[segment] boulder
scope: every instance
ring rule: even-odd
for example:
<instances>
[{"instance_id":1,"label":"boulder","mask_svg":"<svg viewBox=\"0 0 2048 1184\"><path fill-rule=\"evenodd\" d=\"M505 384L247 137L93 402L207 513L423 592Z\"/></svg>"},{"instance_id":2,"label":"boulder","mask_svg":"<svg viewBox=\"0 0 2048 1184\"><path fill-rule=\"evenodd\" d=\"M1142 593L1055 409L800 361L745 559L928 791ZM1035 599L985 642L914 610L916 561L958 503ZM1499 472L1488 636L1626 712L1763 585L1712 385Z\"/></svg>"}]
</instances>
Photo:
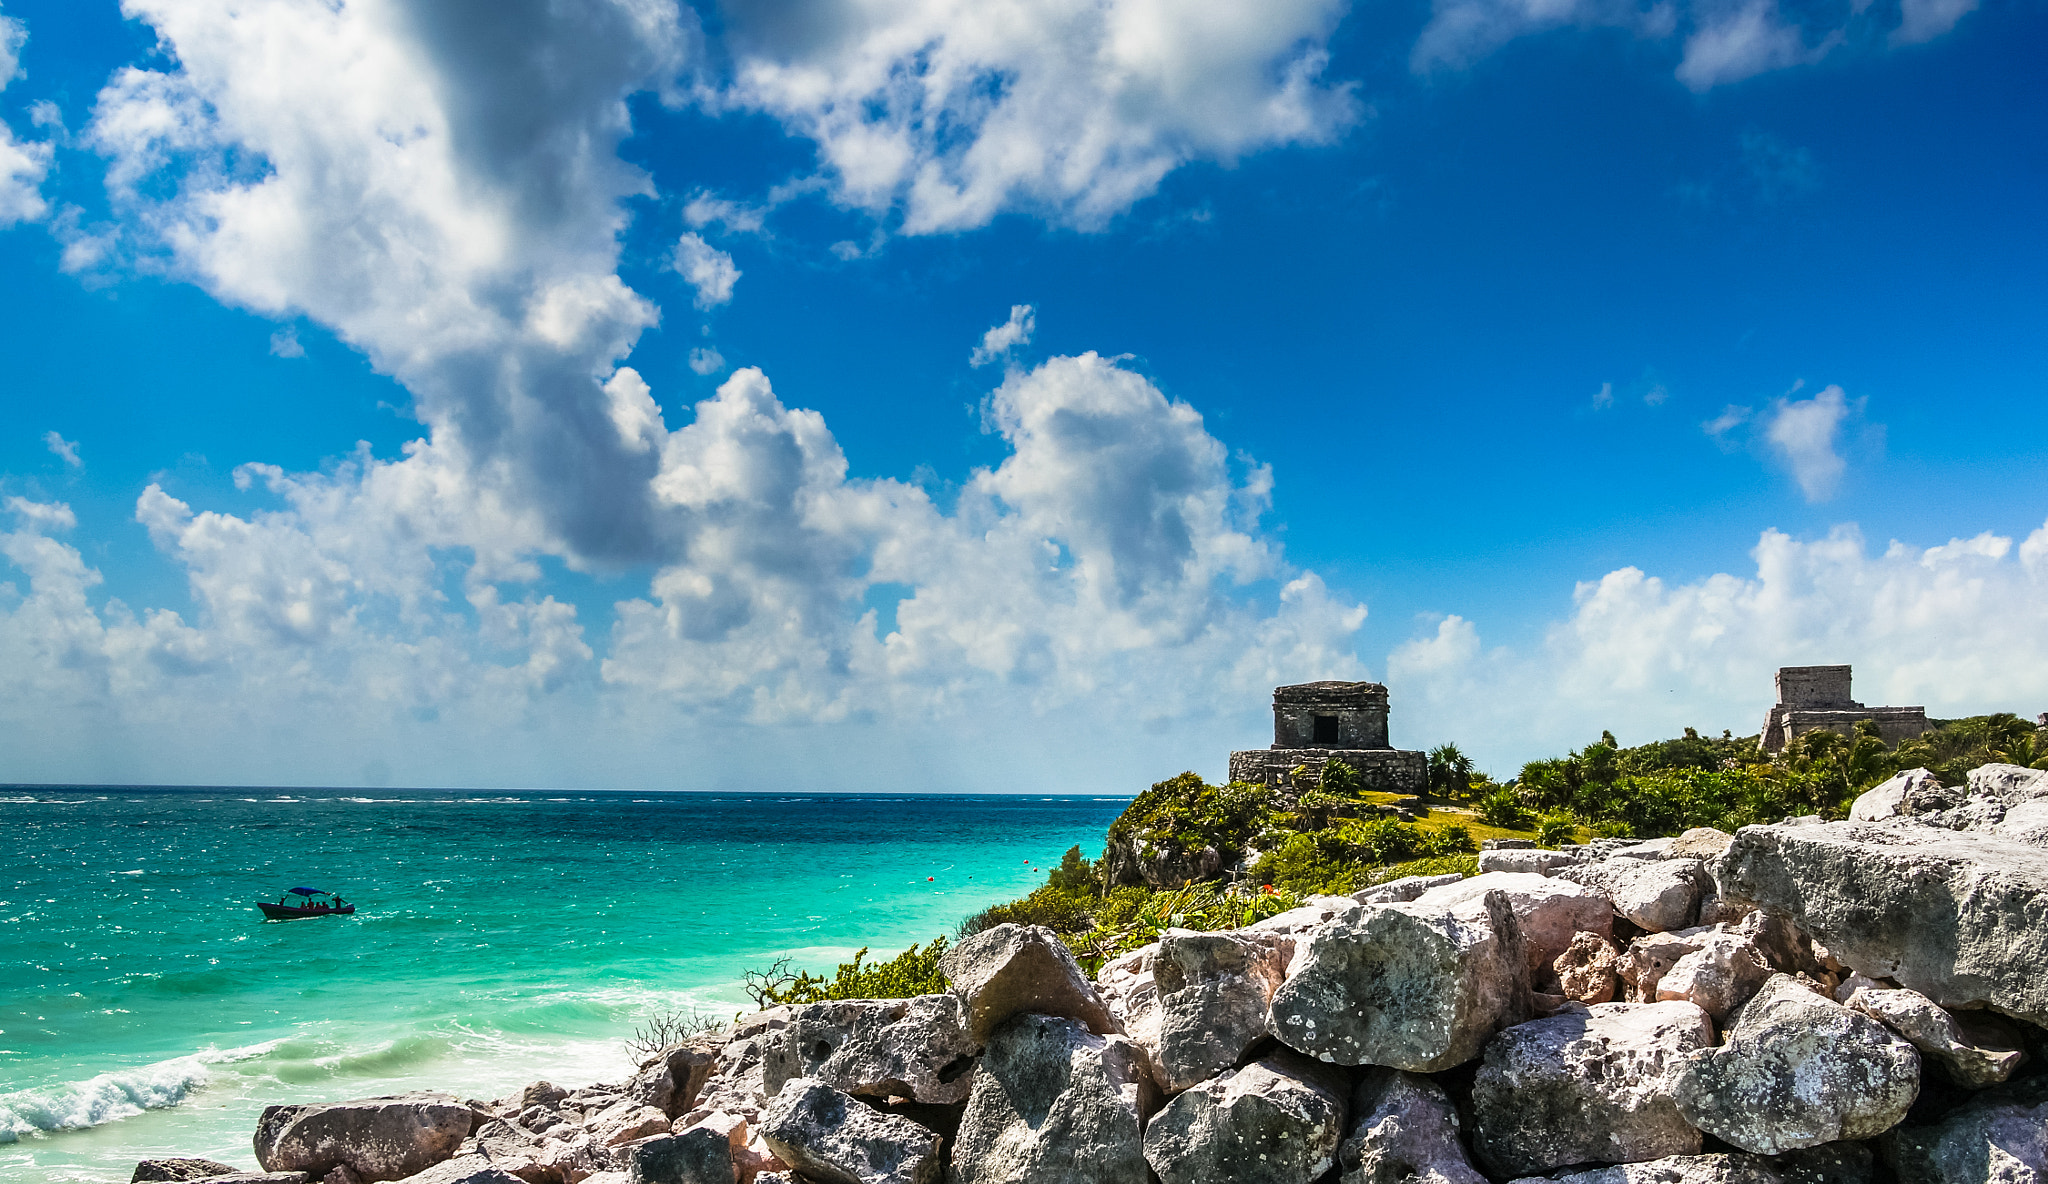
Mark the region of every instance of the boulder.
<instances>
[{"instance_id":1,"label":"boulder","mask_svg":"<svg viewBox=\"0 0 2048 1184\"><path fill-rule=\"evenodd\" d=\"M1560 870L1556 876L1590 887L1611 901L1614 912L1646 931L1661 932L1682 929L1695 923L1699 906L1710 884L1702 863L1693 859L1609 858Z\"/></svg>"},{"instance_id":2,"label":"boulder","mask_svg":"<svg viewBox=\"0 0 2048 1184\"><path fill-rule=\"evenodd\" d=\"M761 1118L761 1135L777 1157L805 1177L826 1184L938 1184L945 1172L938 1134L910 1119L881 1113L820 1081L798 1078L786 1083Z\"/></svg>"},{"instance_id":3,"label":"boulder","mask_svg":"<svg viewBox=\"0 0 2048 1184\"><path fill-rule=\"evenodd\" d=\"M1347 1082L1340 1072L1285 1049L1221 1076L1179 1094L1152 1118L1143 1138L1144 1157L1163 1184L1239 1184L1248 1180L1280 1184L1309 1184L1332 1169L1344 1128Z\"/></svg>"},{"instance_id":4,"label":"boulder","mask_svg":"<svg viewBox=\"0 0 2048 1184\"><path fill-rule=\"evenodd\" d=\"M593 1141L602 1146L617 1146L640 1139L669 1132L673 1121L663 1111L628 1098L624 1098L588 1119L585 1125Z\"/></svg>"},{"instance_id":5,"label":"boulder","mask_svg":"<svg viewBox=\"0 0 2048 1184\"><path fill-rule=\"evenodd\" d=\"M1836 960L1872 978L1889 978L1953 1011L1988 1007L2038 1025L2048 1025L2048 932L2048 850L1991 835L1963 835L1928 826L1897 822L1882 824L1839 823L1807 827L1745 826L1716 869L1723 892L1785 915L1825 946Z\"/></svg>"},{"instance_id":6,"label":"boulder","mask_svg":"<svg viewBox=\"0 0 2048 1184\"><path fill-rule=\"evenodd\" d=\"M131 1184L149 1181L190 1181L212 1176L236 1173L239 1169L216 1161L200 1158L156 1158L139 1161L131 1177Z\"/></svg>"},{"instance_id":7,"label":"boulder","mask_svg":"<svg viewBox=\"0 0 2048 1184\"><path fill-rule=\"evenodd\" d=\"M1878 1174L1872 1142L1833 1142L1810 1148L1796 1149L1770 1159L1770 1166L1786 1184L1869 1184Z\"/></svg>"},{"instance_id":8,"label":"boulder","mask_svg":"<svg viewBox=\"0 0 2048 1184\"><path fill-rule=\"evenodd\" d=\"M1447 873L1439 875L1402 877L1352 893L1351 899L1359 904L1374 905L1412 901L1425 892L1446 884L1455 883L1464 878L1460 873Z\"/></svg>"},{"instance_id":9,"label":"boulder","mask_svg":"<svg viewBox=\"0 0 2048 1184\"><path fill-rule=\"evenodd\" d=\"M1172 929L1162 936L1152 969L1158 993L1158 1034L1151 1050L1160 1085L1170 1093L1185 1089L1237 1064L1255 1044L1270 1034L1269 1009L1274 993L1283 980L1295 944L1291 938L1268 934L1200 933Z\"/></svg>"},{"instance_id":10,"label":"boulder","mask_svg":"<svg viewBox=\"0 0 2048 1184\"><path fill-rule=\"evenodd\" d=\"M1658 978L1654 986L1654 998L1659 1001L1684 1000L1703 1008L1718 1023L1748 1000L1769 978L1773 970L1750 937L1736 932L1711 932L1698 935L1698 948L1681 956Z\"/></svg>"},{"instance_id":11,"label":"boulder","mask_svg":"<svg viewBox=\"0 0 2048 1184\"><path fill-rule=\"evenodd\" d=\"M1492 890L1502 892L1513 909L1534 983L1545 983L1554 972L1553 963L1571 945L1577 933L1590 933L1604 938L1612 934L1614 913L1607 899L1598 892L1568 880L1551 878L1534 872L1487 872L1425 893L1414 902L1421 907L1454 908L1479 899ZM1502 852L1498 854L1527 854L1522 852Z\"/></svg>"},{"instance_id":12,"label":"boulder","mask_svg":"<svg viewBox=\"0 0 2048 1184\"><path fill-rule=\"evenodd\" d=\"M493 1166L533 1184L557 1184L565 1175L549 1157L544 1139L510 1120L490 1118L480 1125L457 1151L481 1154ZM344 1184L339 1180L323 1179L322 1184ZM348 1170L337 1167L336 1172Z\"/></svg>"},{"instance_id":13,"label":"boulder","mask_svg":"<svg viewBox=\"0 0 2048 1184\"><path fill-rule=\"evenodd\" d=\"M1733 841L1733 835L1712 827L1689 828L1671 841L1664 853L1665 858L1679 858L1709 861L1719 858Z\"/></svg>"},{"instance_id":14,"label":"boulder","mask_svg":"<svg viewBox=\"0 0 2048 1184\"><path fill-rule=\"evenodd\" d=\"M1735 1147L1758 1154L1771 1154L1838 1141L1875 1137L1899 1122L1918 1095L1920 1068L1918 1052L1879 1023L1813 991L1788 974L1773 976L1739 1012L1720 1047L1696 1052L1679 1067L1673 1086L1679 1111L1695 1126Z\"/></svg>"},{"instance_id":15,"label":"boulder","mask_svg":"<svg viewBox=\"0 0 2048 1184\"><path fill-rule=\"evenodd\" d=\"M1143 1051L1127 1037L1096 1035L1076 1020L1026 1014L1012 1019L992 1035L954 1141L953 1184L1007 1184L1013 1180L1056 1184L1143 1184L1147 1174L1141 1130L1160 1100Z\"/></svg>"},{"instance_id":16,"label":"boulder","mask_svg":"<svg viewBox=\"0 0 2048 1184\"><path fill-rule=\"evenodd\" d=\"M670 1129L684 1129L706 1115L720 1112L736 1115L755 1123L770 1100L765 1083L765 1054L780 1042L780 1033L787 1027L792 1009L784 1005L758 1012L737 1024L730 1038L718 1049L716 1064L709 1073L692 1109L677 1117Z\"/></svg>"},{"instance_id":17,"label":"boulder","mask_svg":"<svg viewBox=\"0 0 2048 1184\"><path fill-rule=\"evenodd\" d=\"M1617 965L1617 972L1627 988L1627 999L1633 1002L1657 1002L1657 990L1664 975L1682 959L1703 947L1699 937L1703 930L1674 933L1648 933L1633 940Z\"/></svg>"},{"instance_id":18,"label":"boulder","mask_svg":"<svg viewBox=\"0 0 2048 1184\"><path fill-rule=\"evenodd\" d=\"M1952 1015L1915 990L1863 987L1847 1000L1849 1007L1884 1024L1941 1067L1958 1084L1971 1089L1984 1089L2007 1081L2024 1057L2019 1032L1990 1015Z\"/></svg>"},{"instance_id":19,"label":"boulder","mask_svg":"<svg viewBox=\"0 0 2048 1184\"><path fill-rule=\"evenodd\" d=\"M297 1171L277 1172L250 1172L231 1170L227 1173L195 1178L194 1184L312 1184L315 1178L304 1172Z\"/></svg>"},{"instance_id":20,"label":"boulder","mask_svg":"<svg viewBox=\"0 0 2048 1184\"><path fill-rule=\"evenodd\" d=\"M765 1092L772 1097L794 1077L809 1077L856 1096L902 1096L924 1103L953 1104L966 1101L979 1044L967 1037L963 1004L953 995L927 995L907 999L831 1001L791 1007L785 1027L764 1046L762 1072Z\"/></svg>"},{"instance_id":21,"label":"boulder","mask_svg":"<svg viewBox=\"0 0 2048 1184\"><path fill-rule=\"evenodd\" d=\"M1953 795L1943 793L1942 782L1927 769L1917 768L1902 772L1860 795L1851 805L1847 819L1852 822L1874 822L1901 816L1907 817L1952 805Z\"/></svg>"},{"instance_id":22,"label":"boulder","mask_svg":"<svg viewBox=\"0 0 2048 1184\"><path fill-rule=\"evenodd\" d=\"M1158 991L1153 965L1159 951L1159 943L1154 942L1122 955L1105 964L1095 979L1098 992L1127 1035L1147 1051L1148 1056L1158 1047L1161 1016ZM1153 1067L1157 1077L1156 1062Z\"/></svg>"},{"instance_id":23,"label":"boulder","mask_svg":"<svg viewBox=\"0 0 2048 1184\"><path fill-rule=\"evenodd\" d=\"M488 1158L480 1154L468 1154L445 1160L420 1172L403 1178L401 1184L527 1184L521 1178L491 1163Z\"/></svg>"},{"instance_id":24,"label":"boulder","mask_svg":"<svg viewBox=\"0 0 2048 1184\"><path fill-rule=\"evenodd\" d=\"M1788 1184L1769 1161L1757 1156L1740 1154L1708 1154L1670 1157L1649 1162L1620 1165L1573 1173L1555 1177L1555 1184ZM1514 1184L1536 1184L1532 1181L1518 1181Z\"/></svg>"},{"instance_id":25,"label":"boulder","mask_svg":"<svg viewBox=\"0 0 2048 1184\"><path fill-rule=\"evenodd\" d=\"M1473 1148L1483 1164L1499 1175L1519 1175L1585 1162L1637 1162L1700 1152L1701 1133L1682 1116L1672 1098L1673 1074L1689 1053L1711 1046L1715 1032L1706 1012L1688 1002L1605 1003L1509 1028L1490 1040L1472 1088Z\"/></svg>"},{"instance_id":26,"label":"boulder","mask_svg":"<svg viewBox=\"0 0 2048 1184\"><path fill-rule=\"evenodd\" d=\"M976 1044L984 1043L995 1028L1015 1015L1027 1013L1063 1016L1079 1020L1099 1034L1121 1033L1121 1027L1065 946L1045 927L1004 923L964 940L941 958L940 970L964 1005L968 1037Z\"/></svg>"},{"instance_id":27,"label":"boulder","mask_svg":"<svg viewBox=\"0 0 2048 1184\"><path fill-rule=\"evenodd\" d=\"M1993 1091L1970 1101L1930 1126L1898 1128L1882 1141L1883 1153L1900 1180L1916 1184L2037 1184L2048 1179L2048 1096L2038 1087L2005 1097L2006 1091Z\"/></svg>"},{"instance_id":28,"label":"boulder","mask_svg":"<svg viewBox=\"0 0 2048 1184\"><path fill-rule=\"evenodd\" d=\"M1552 962L1553 970L1559 982L1562 995L1570 1000L1588 1005L1613 1001L1618 987L1617 969L1621 960L1620 952L1609 939L1591 931L1575 934L1567 949Z\"/></svg>"},{"instance_id":29,"label":"boulder","mask_svg":"<svg viewBox=\"0 0 2048 1184\"><path fill-rule=\"evenodd\" d=\"M1491 1033L1527 1018L1529 1006L1528 966L1512 905L1504 893L1492 892L1448 910L1427 908L1418 902L1375 907L1335 918L1312 931L1271 1004L1272 1031L1289 1046L1327 1061L1349 1065L1375 1064L1417 1072L1436 1072L1471 1060Z\"/></svg>"},{"instance_id":30,"label":"boulder","mask_svg":"<svg viewBox=\"0 0 2048 1184\"><path fill-rule=\"evenodd\" d=\"M1299 937L1340 915L1354 915L1362 908L1355 900L1347 898L1316 897L1321 901L1344 900L1342 907L1325 904L1309 903L1254 923L1237 932L1266 933Z\"/></svg>"},{"instance_id":31,"label":"boulder","mask_svg":"<svg viewBox=\"0 0 2048 1184\"><path fill-rule=\"evenodd\" d=\"M1477 859L1478 871L1482 874L1494 872L1549 875L1557 869L1570 866L1578 862L1574 856L1560 851L1537 849L1482 850Z\"/></svg>"},{"instance_id":32,"label":"boulder","mask_svg":"<svg viewBox=\"0 0 2048 1184\"><path fill-rule=\"evenodd\" d=\"M1458 1110L1442 1087L1426 1078L1391 1069L1375 1068L1367 1070L1352 1099L1350 1132L1338 1149L1342 1184L1486 1184L1486 1179L1469 1162L1461 1140Z\"/></svg>"},{"instance_id":33,"label":"boulder","mask_svg":"<svg viewBox=\"0 0 2048 1184\"><path fill-rule=\"evenodd\" d=\"M726 1134L710 1127L701 1126L681 1133L652 1138L635 1144L622 1155L629 1184L734 1184L736 1172L730 1139Z\"/></svg>"},{"instance_id":34,"label":"boulder","mask_svg":"<svg viewBox=\"0 0 2048 1184\"><path fill-rule=\"evenodd\" d=\"M346 1164L366 1182L404 1179L450 1157L472 1128L476 1115L454 1094L412 1093L327 1104L270 1106L262 1112L253 1141L256 1158L265 1171L303 1171L317 1177Z\"/></svg>"}]
</instances>

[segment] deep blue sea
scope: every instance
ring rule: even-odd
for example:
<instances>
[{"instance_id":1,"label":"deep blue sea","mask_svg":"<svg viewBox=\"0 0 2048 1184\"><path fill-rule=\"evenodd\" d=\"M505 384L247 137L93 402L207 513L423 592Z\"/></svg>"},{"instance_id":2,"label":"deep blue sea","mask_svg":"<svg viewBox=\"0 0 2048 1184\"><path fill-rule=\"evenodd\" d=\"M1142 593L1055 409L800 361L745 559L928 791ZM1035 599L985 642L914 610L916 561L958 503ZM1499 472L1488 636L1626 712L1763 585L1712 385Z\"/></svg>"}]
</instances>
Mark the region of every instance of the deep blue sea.
<instances>
[{"instance_id":1,"label":"deep blue sea","mask_svg":"<svg viewBox=\"0 0 2048 1184\"><path fill-rule=\"evenodd\" d=\"M883 955L952 931L962 916L1034 889L1070 844L1095 857L1105 829L1129 800L1108 797L745 795L0 788L0 1182L124 1181L145 1154L203 1155L253 1169L250 1136L264 1104L438 1088L489 1098L541 1076L572 1085L621 1077L630 1070L622 1040L653 1011L684 1008L727 1016L747 1005L740 974L785 955L826 974L863 944ZM297 885L338 891L360 906L356 916L265 922L253 904Z\"/></svg>"}]
</instances>

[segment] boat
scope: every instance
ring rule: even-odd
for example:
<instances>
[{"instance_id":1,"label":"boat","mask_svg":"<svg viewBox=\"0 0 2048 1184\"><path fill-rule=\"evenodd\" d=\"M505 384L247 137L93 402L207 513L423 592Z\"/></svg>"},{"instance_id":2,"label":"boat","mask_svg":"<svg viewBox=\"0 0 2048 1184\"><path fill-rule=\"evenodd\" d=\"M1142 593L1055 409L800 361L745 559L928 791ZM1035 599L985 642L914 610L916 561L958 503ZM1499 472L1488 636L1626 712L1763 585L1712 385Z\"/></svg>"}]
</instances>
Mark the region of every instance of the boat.
<instances>
[{"instance_id":1,"label":"boat","mask_svg":"<svg viewBox=\"0 0 2048 1184\"><path fill-rule=\"evenodd\" d=\"M266 901L256 902L266 919L296 919L354 914L355 904L345 902L338 894L305 887L293 887L275 903Z\"/></svg>"}]
</instances>

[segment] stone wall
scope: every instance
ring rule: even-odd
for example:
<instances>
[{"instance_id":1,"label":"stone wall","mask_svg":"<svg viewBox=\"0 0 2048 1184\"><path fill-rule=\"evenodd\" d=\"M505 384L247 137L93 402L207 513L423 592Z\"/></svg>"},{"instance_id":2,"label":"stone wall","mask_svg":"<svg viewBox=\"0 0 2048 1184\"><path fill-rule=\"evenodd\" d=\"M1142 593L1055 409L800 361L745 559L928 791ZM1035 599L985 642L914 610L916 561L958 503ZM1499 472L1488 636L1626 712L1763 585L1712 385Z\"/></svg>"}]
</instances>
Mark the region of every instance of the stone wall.
<instances>
[{"instance_id":1,"label":"stone wall","mask_svg":"<svg viewBox=\"0 0 2048 1184\"><path fill-rule=\"evenodd\" d=\"M1233 752L1229 761L1229 781L1284 785L1294 768L1301 766L1318 778L1326 761L1337 758L1361 773L1368 791L1407 794L1423 794L1427 783L1427 760L1422 752L1390 749L1276 748Z\"/></svg>"},{"instance_id":2,"label":"stone wall","mask_svg":"<svg viewBox=\"0 0 2048 1184\"><path fill-rule=\"evenodd\" d=\"M1895 746L1903 740L1914 738L1927 731L1929 724L1923 707L1880 707L1849 710L1787 710L1780 715L1779 733L1782 738L1774 748L1780 748L1793 737L1815 730L1828 730L1847 738L1853 738L1855 724L1864 720L1875 721L1880 736L1888 746Z\"/></svg>"},{"instance_id":3,"label":"stone wall","mask_svg":"<svg viewBox=\"0 0 2048 1184\"><path fill-rule=\"evenodd\" d=\"M1851 698L1851 666L1781 667L1776 676L1778 702L1769 710L1759 738L1760 749L1776 753L1800 733L1823 729L1852 738L1856 722L1873 720L1886 744L1892 746L1929 730L1924 707L1867 707Z\"/></svg>"},{"instance_id":4,"label":"stone wall","mask_svg":"<svg viewBox=\"0 0 2048 1184\"><path fill-rule=\"evenodd\" d=\"M1325 681L1274 688L1274 749L1336 748L1347 749L1375 749L1388 747L1388 688L1374 683ZM1316 720L1320 716L1334 721L1336 734L1333 740L1317 741Z\"/></svg>"},{"instance_id":5,"label":"stone wall","mask_svg":"<svg viewBox=\"0 0 2048 1184\"><path fill-rule=\"evenodd\" d=\"M1862 706L1851 699L1852 667L1848 665L1781 667L1776 676L1777 703L1785 707L1823 709L1850 709Z\"/></svg>"}]
</instances>

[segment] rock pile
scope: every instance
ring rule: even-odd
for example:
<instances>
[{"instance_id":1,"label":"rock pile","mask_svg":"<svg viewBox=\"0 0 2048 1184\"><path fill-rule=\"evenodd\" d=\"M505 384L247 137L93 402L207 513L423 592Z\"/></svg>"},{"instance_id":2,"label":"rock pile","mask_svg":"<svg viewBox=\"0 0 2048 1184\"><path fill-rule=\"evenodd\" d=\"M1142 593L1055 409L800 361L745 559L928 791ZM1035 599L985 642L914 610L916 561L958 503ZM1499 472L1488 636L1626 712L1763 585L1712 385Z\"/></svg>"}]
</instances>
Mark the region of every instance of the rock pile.
<instances>
[{"instance_id":1,"label":"rock pile","mask_svg":"<svg viewBox=\"0 0 2048 1184\"><path fill-rule=\"evenodd\" d=\"M624 1084L566 1090L541 1081L492 1103L428 1094L266 1110L254 1146L266 1175L226 1175L205 1161L145 1161L135 1179L412 1184L1161 1184L1566 1181L1576 1184L1844 1184L1873 1179L1934 1183L2048 1181L2048 976L2048 773L1988 765L1954 789L1917 770L1865 794L1846 823L1810 819L1640 843L1604 841L1564 851L1489 850L1475 878L1396 882L1220 934L1173 930L1088 977L1049 931L1005 924L960 943L943 963L950 994L772 1008L721 1036L666 1049Z\"/></svg>"}]
</instances>

